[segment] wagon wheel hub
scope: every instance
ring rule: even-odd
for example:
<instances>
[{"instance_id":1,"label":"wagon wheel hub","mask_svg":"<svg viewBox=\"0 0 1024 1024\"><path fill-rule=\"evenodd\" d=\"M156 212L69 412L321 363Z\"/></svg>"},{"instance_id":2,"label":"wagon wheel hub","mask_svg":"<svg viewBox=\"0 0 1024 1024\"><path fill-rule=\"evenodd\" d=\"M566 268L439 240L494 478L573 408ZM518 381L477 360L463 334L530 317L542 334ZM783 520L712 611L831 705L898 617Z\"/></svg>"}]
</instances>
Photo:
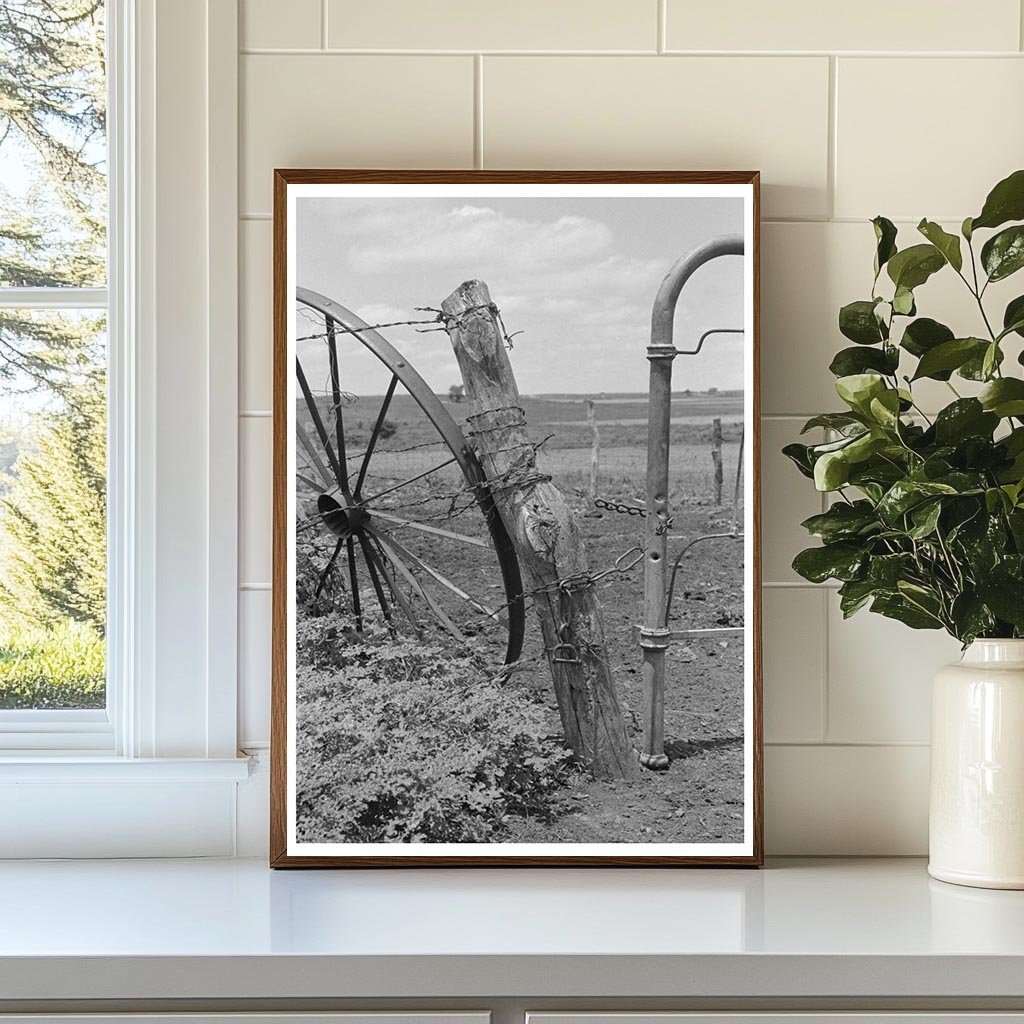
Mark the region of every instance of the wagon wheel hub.
<instances>
[{"instance_id":1,"label":"wagon wheel hub","mask_svg":"<svg viewBox=\"0 0 1024 1024\"><path fill-rule=\"evenodd\" d=\"M370 514L365 508L358 504L341 505L335 498L325 492L318 496L317 505L324 524L330 531L339 536L356 533L365 527L370 521Z\"/></svg>"}]
</instances>

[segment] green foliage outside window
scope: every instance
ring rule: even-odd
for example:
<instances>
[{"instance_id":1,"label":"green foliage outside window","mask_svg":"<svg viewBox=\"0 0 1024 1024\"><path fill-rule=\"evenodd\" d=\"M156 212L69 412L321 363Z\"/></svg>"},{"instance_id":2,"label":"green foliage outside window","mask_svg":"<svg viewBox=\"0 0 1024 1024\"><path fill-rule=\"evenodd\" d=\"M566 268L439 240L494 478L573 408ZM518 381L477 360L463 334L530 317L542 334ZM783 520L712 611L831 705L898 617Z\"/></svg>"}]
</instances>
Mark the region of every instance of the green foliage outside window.
<instances>
[{"instance_id":1,"label":"green foliage outside window","mask_svg":"<svg viewBox=\"0 0 1024 1024\"><path fill-rule=\"evenodd\" d=\"M103 317L7 307L0 305L0 707L90 707L104 704L106 387ZM4 288L70 288L106 284L106 66L103 0L2 0L0 10L0 299Z\"/></svg>"}]
</instances>

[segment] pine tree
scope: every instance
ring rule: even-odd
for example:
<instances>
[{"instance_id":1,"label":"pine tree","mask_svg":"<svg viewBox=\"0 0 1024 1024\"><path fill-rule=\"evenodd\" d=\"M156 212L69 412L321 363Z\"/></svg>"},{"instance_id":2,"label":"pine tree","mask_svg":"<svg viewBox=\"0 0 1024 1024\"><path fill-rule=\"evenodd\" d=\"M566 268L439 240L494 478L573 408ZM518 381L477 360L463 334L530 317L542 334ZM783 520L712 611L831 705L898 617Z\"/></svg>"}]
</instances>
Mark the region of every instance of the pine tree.
<instances>
[{"instance_id":1,"label":"pine tree","mask_svg":"<svg viewBox=\"0 0 1024 1024\"><path fill-rule=\"evenodd\" d=\"M104 141L106 120L103 0L3 0L0 4L0 143L9 166L20 166L32 180L18 195L0 184L0 286L27 287L89 286L105 283L106 178ZM67 328L61 317L0 309L0 378L16 381L18 387L62 392L75 385L68 378L89 367L96 356L89 338Z\"/></svg>"},{"instance_id":2,"label":"pine tree","mask_svg":"<svg viewBox=\"0 0 1024 1024\"><path fill-rule=\"evenodd\" d=\"M106 483L105 462L106 428L104 379L99 374L78 388L64 411L56 415L37 437L32 452L23 452L15 464L12 483L0 502L0 562L4 569L0 582L0 603L8 620L51 627L69 618L89 624L102 635L105 628L105 511Z\"/></svg>"}]
</instances>

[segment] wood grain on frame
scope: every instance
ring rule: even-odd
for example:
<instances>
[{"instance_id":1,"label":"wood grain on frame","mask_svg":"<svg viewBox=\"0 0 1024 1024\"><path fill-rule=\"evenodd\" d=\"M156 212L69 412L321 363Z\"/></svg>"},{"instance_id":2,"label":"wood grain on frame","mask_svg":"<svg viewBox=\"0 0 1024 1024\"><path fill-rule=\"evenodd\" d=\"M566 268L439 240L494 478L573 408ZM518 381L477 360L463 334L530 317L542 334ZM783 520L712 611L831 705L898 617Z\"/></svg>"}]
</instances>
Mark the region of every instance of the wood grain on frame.
<instances>
[{"instance_id":1,"label":"wood grain on frame","mask_svg":"<svg viewBox=\"0 0 1024 1024\"><path fill-rule=\"evenodd\" d=\"M633 866L756 867L763 865L763 767L760 441L760 208L759 171L668 172L664 171L499 171L335 169L276 169L274 174L273 247L273 436L272 647L270 833L269 859L271 867L344 867L348 868L549 866L598 867ZM287 187L294 184L743 184L752 185L753 197L753 376L752 471L754 539L753 592L753 815L753 852L749 855L703 856L640 855L422 856L299 856L287 854L287 601L286 531L292 526L287 521L287 324L291 304L287 295Z\"/></svg>"}]
</instances>

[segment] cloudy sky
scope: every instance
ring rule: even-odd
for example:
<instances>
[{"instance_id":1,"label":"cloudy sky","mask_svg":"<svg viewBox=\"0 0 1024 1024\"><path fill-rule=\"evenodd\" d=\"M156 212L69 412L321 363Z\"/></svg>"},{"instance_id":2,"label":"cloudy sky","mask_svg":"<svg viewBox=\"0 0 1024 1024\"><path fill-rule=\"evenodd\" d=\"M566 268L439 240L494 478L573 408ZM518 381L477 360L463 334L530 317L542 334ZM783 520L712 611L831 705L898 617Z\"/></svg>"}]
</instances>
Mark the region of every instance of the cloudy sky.
<instances>
[{"instance_id":1,"label":"cloudy sky","mask_svg":"<svg viewBox=\"0 0 1024 1024\"><path fill-rule=\"evenodd\" d=\"M465 279L485 280L510 332L518 332L511 357L522 394L646 392L648 367L645 356L653 296L674 259L714 235L743 231L743 206L740 198L496 198L475 196L471 199L419 198L297 198L296 282L346 305L370 324L418 318L415 306L436 306ZM705 329L743 326L742 260L721 258L704 267L686 286L676 313L676 345L690 348ZM741 336L711 338L701 357L677 359L674 371L675 388L741 388L744 379ZM438 392L461 380L447 335L397 328L383 332ZM368 395L381 392L388 379L371 357L344 357L347 390ZM313 342L300 345L300 356L306 361ZM308 323L300 323L298 336L310 333Z\"/></svg>"}]
</instances>

